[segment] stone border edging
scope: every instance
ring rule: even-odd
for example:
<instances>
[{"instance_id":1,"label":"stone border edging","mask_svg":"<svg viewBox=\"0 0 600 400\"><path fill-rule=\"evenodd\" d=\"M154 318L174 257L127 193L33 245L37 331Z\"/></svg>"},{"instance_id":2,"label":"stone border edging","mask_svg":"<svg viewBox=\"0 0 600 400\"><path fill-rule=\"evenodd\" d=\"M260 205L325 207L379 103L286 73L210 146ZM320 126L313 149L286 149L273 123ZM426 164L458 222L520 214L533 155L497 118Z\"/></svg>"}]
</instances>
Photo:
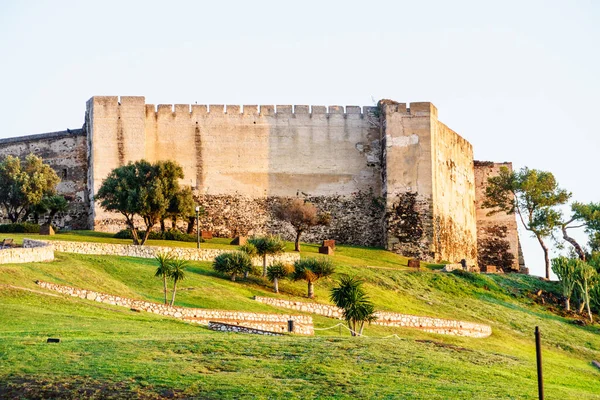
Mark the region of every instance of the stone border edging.
<instances>
[{"instance_id":1,"label":"stone border edging","mask_svg":"<svg viewBox=\"0 0 600 400\"><path fill-rule=\"evenodd\" d=\"M179 307L133 299L62 285L41 281L35 281L40 287L75 297L108 304L126 307L132 310L138 310L180 319L184 321L203 325L207 325L211 322L221 322L248 328L278 333L287 332L288 320L294 320L294 333L304 335L314 335L312 316L298 315L263 313L223 310Z\"/></svg>"},{"instance_id":2,"label":"stone border edging","mask_svg":"<svg viewBox=\"0 0 600 400\"><path fill-rule=\"evenodd\" d=\"M79 242L54 240L48 241L41 240L23 239L24 245L26 241L44 243L52 247L55 251L60 252L93 255L103 255L126 256L140 258L153 258L159 253L170 253L177 257L191 261L213 261L217 255L234 250L172 247L158 246L142 246L92 242ZM284 253L279 255L267 257L267 265L271 264L275 261L292 264L301 257L298 253ZM262 258L258 257L254 257L252 261L254 266L262 266Z\"/></svg>"},{"instance_id":3,"label":"stone border edging","mask_svg":"<svg viewBox=\"0 0 600 400\"><path fill-rule=\"evenodd\" d=\"M0 250L0 264L18 263L41 262L54 261L54 252L53 248L42 241L38 241L29 239L23 239L23 247L19 247Z\"/></svg>"},{"instance_id":4,"label":"stone border edging","mask_svg":"<svg viewBox=\"0 0 600 400\"><path fill-rule=\"evenodd\" d=\"M418 316L382 311L375 313L379 319L371 323L375 325L410 328L419 329L426 332L459 336L463 336L477 338L483 338L488 337L492 334L492 330L490 326L482 324L463 321L436 318L424 316ZM330 305L315 303L294 301L267 297L255 296L255 300L262 303L303 312L307 312L325 316L330 318L343 319L343 315L342 310L337 307Z\"/></svg>"}]
</instances>

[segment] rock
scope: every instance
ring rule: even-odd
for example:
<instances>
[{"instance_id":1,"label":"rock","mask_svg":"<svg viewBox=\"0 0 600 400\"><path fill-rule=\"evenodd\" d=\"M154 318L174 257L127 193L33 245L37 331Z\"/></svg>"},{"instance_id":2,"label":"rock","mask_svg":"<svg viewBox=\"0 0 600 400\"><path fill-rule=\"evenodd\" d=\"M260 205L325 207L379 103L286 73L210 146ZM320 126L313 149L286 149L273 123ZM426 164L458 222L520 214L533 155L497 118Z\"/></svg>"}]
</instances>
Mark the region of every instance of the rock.
<instances>
[{"instance_id":1,"label":"rock","mask_svg":"<svg viewBox=\"0 0 600 400\"><path fill-rule=\"evenodd\" d=\"M408 263L408 267L411 268L420 269L420 260L418 259L409 259Z\"/></svg>"}]
</instances>

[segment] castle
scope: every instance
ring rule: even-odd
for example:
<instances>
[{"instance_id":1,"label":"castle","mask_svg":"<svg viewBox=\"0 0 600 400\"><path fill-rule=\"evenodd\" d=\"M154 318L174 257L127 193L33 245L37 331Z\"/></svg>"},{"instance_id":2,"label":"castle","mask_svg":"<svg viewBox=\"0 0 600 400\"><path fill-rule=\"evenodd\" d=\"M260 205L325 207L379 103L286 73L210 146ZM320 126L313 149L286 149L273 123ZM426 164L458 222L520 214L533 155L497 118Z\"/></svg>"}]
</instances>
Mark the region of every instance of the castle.
<instances>
[{"instance_id":1,"label":"castle","mask_svg":"<svg viewBox=\"0 0 600 400\"><path fill-rule=\"evenodd\" d=\"M514 257L513 270L519 270L519 243L515 217L501 213L491 216L481 205L487 179L503 165L510 167L510 163L475 162L471 144L438 120L437 107L427 102L405 104L388 100L380 101L376 107L283 105L157 105L146 104L144 97L95 97L88 100L83 128L0 140L0 157L10 154L22 157L30 153L39 155L56 170L62 181L57 189L70 201L70 210L62 215L59 227L117 232L125 226L120 215L106 212L95 202L94 195L112 169L143 158L150 161L174 159L183 167L185 178L182 183L191 186L198 201L208 211L201 221L201 228L222 236L270 232L290 236L290 227L272 217L273 207L283 198L304 197L333 216L330 226L314 228L302 240L335 239L343 243L384 247L395 252L428 260L457 262L463 259L475 266L486 241L501 239Z\"/></svg>"}]
</instances>

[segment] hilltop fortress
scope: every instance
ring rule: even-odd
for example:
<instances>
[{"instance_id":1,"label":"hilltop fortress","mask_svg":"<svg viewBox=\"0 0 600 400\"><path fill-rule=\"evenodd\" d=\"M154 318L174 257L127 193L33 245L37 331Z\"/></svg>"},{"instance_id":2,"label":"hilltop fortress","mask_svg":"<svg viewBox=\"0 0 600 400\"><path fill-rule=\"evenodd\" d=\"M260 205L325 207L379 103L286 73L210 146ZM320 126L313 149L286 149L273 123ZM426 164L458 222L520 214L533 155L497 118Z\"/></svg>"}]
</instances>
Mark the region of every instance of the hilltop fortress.
<instances>
[{"instance_id":1,"label":"hilltop fortress","mask_svg":"<svg viewBox=\"0 0 600 400\"><path fill-rule=\"evenodd\" d=\"M282 105L275 106L237 105L146 105L144 97L96 97L88 100L83 128L0 140L0 158L9 154L23 157L30 153L39 155L56 170L62 181L57 189L71 202L70 210L62 216L59 226L74 229L92 229L111 232L124 228L124 221L119 215L104 211L93 198L111 169L143 158L152 161L173 159L182 166L185 174L184 184L191 186L198 201L208 212L201 220L201 229L210 230L219 236L270 232L290 236L290 227L272 217L273 208L282 198L297 197L305 198L333 216L331 226L316 228L303 236L303 240L335 239L342 243L385 247L391 251L428 260L457 262L465 258L470 265L477 265L478 251L489 251L489 241L502 239L514 256L514 269L519 270L519 244L515 217L503 213L488 217L481 204L488 176L496 173L502 164L510 167L510 163L474 162L471 144L438 120L437 107L427 102L405 104L384 99L377 107Z\"/></svg>"}]
</instances>

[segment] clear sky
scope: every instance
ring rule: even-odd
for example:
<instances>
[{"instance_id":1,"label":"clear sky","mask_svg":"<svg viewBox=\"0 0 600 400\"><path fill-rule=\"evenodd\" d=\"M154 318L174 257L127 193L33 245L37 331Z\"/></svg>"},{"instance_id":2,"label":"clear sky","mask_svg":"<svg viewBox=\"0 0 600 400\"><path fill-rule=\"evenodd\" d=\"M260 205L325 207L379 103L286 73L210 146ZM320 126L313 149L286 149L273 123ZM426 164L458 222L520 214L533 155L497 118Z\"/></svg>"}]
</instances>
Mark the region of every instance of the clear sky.
<instances>
[{"instance_id":1,"label":"clear sky","mask_svg":"<svg viewBox=\"0 0 600 400\"><path fill-rule=\"evenodd\" d=\"M402 102L431 101L439 108L439 118L473 144L476 160L512 161L517 168L524 166L552 171L562 186L573 192L573 198L580 201L600 201L599 166L600 134L596 117L600 108L600 2L591 0L424 1L170 1L0 1L0 138L81 127L87 99L94 95L144 95L147 103L371 105L374 99L389 98ZM537 242L522 234L526 261L534 274L543 274L543 256Z\"/></svg>"}]
</instances>

